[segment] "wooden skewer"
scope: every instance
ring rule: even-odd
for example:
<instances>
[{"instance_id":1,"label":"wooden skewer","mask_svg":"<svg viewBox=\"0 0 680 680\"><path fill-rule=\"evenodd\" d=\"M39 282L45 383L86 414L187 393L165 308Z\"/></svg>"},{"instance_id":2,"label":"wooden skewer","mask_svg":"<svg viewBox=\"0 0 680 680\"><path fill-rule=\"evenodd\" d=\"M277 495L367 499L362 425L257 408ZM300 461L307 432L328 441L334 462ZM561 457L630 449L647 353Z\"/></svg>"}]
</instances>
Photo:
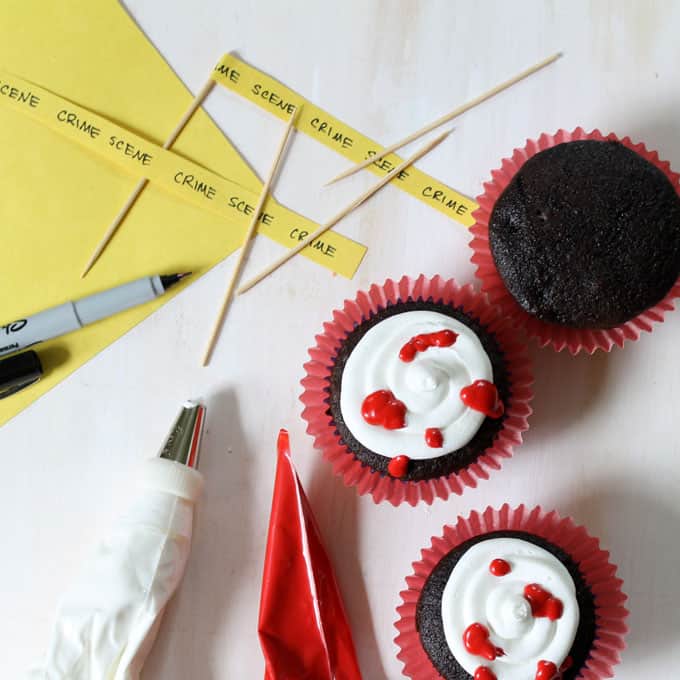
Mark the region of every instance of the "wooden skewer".
<instances>
[{"instance_id":1,"label":"wooden skewer","mask_svg":"<svg viewBox=\"0 0 680 680\"><path fill-rule=\"evenodd\" d=\"M315 231L265 269L261 273L239 288L238 295L245 293L305 248L315 240L375 194L401 172L441 143L453 130L448 130L432 140L391 171L376 184L356 199L327 222L322 225Z\"/></svg>"},{"instance_id":2,"label":"wooden skewer","mask_svg":"<svg viewBox=\"0 0 680 680\"><path fill-rule=\"evenodd\" d=\"M211 358L229 308L233 299L235 287L238 281L249 250L249 246L256 232L261 212L268 196L286 147L287 143L294 128L298 110L296 108L291 116L283 136L278 146L274 160L264 184L252 217L252 220L246 233L236 265L231 275L224 298L212 331L203 359L203 366L207 366Z\"/></svg>"},{"instance_id":3,"label":"wooden skewer","mask_svg":"<svg viewBox=\"0 0 680 680\"><path fill-rule=\"evenodd\" d=\"M471 109L552 63L562 56L561 51L545 59L520 73L512 78L501 83L490 90L437 119L401 140L386 148L382 151L356 165L352 166L329 181L323 186L328 186L363 169L387 155L395 151Z\"/></svg>"},{"instance_id":4,"label":"wooden skewer","mask_svg":"<svg viewBox=\"0 0 680 680\"><path fill-rule=\"evenodd\" d=\"M81 275L83 279L97 261L120 226L128 213L147 185L149 179L141 178L124 205L116 216L92 254ZM171 134L163 145L163 149L169 149L174 143L196 111L202 104L214 86L216 81L209 79L194 99Z\"/></svg>"}]
</instances>

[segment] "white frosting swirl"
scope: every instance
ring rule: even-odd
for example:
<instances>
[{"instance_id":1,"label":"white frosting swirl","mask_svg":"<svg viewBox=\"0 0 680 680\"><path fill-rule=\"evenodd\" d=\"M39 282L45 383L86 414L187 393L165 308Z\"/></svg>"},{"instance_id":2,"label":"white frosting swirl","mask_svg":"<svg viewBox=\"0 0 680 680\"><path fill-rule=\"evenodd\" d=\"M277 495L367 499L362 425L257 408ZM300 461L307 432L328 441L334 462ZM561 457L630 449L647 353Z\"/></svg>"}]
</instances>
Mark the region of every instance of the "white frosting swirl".
<instances>
[{"instance_id":1,"label":"white frosting swirl","mask_svg":"<svg viewBox=\"0 0 680 680\"><path fill-rule=\"evenodd\" d=\"M479 666L488 666L499 680L534 680L539 661L551 661L559 668L569 654L575 638L579 622L579 611L573 579L563 564L545 549L523 540L512 538L488 539L471 547L456 564L444 589L442 600L442 620L447 643L457 661L471 676ZM534 618L529 602L524 597L524 587L536 583L564 604L560 619ZM506 652L493 661L468 653L463 642L464 631L474 623L480 623L490 631L490 643ZM511 564L511 572L500 578L490 573L489 566L497 557Z\"/></svg>"},{"instance_id":2,"label":"white frosting swirl","mask_svg":"<svg viewBox=\"0 0 680 680\"><path fill-rule=\"evenodd\" d=\"M491 363L479 339L470 328L453 318L437 312L423 310L400 313L383 320L367 331L354 348L347 361L342 376L340 406L344 422L356 439L365 447L388 458L406 454L411 460L434 458L462 447L472 439L483 423L485 415L464 405L460 398L461 389L479 379L494 380ZM390 430L366 423L361 413L363 400L376 390L390 390L407 408L405 428ZM459 336L451 347L432 347L423 352L418 352L413 361L404 363L399 357L400 350L413 336L449 329ZM443 448L431 448L425 441L426 428L439 428L443 436Z\"/></svg>"}]
</instances>

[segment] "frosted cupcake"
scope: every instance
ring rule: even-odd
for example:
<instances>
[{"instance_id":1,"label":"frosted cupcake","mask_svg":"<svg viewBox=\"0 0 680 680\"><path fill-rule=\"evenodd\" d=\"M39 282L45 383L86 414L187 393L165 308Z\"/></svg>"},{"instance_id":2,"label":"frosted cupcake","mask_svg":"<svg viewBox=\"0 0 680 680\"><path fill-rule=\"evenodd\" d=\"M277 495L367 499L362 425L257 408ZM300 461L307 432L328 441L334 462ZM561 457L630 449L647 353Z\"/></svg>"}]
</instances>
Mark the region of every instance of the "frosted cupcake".
<instances>
[{"instance_id":1,"label":"frosted cupcake","mask_svg":"<svg viewBox=\"0 0 680 680\"><path fill-rule=\"evenodd\" d=\"M629 139L577 129L572 133L562 130L554 135L543 135L512 154L492 176L492 181L485 184L472 233L473 262L478 265L477 274L490 298L543 345L552 344L557 350L567 347L573 353L621 346L626 339L637 339L641 331L648 331L672 306L672 300L680 294L680 215L679 176L655 153Z\"/></svg>"},{"instance_id":2,"label":"frosted cupcake","mask_svg":"<svg viewBox=\"0 0 680 680\"><path fill-rule=\"evenodd\" d=\"M499 467L501 458L511 455L513 445L521 442L521 432L527 429L531 380L525 348L514 339L514 332L470 286L461 288L454 282L422 277L375 285L333 314L334 321L326 324L309 356L302 398L309 433L348 485L357 485L359 493L371 493L376 501L416 503L461 492Z\"/></svg>"},{"instance_id":3,"label":"frosted cupcake","mask_svg":"<svg viewBox=\"0 0 680 680\"><path fill-rule=\"evenodd\" d=\"M522 506L513 510L506 505L497 512L489 508L482 514L474 513L468 518L459 518L455 526L445 527L444 535L433 539L431 548L423 551L423 560L414 564L414 574L407 579L409 589L401 593L404 603L398 608L399 658L404 662L406 675L415 680L550 680L595 679L611 677L624 645L626 611L623 605L626 599L607 554L600 549L598 542L570 520L537 508L529 511Z\"/></svg>"}]
</instances>

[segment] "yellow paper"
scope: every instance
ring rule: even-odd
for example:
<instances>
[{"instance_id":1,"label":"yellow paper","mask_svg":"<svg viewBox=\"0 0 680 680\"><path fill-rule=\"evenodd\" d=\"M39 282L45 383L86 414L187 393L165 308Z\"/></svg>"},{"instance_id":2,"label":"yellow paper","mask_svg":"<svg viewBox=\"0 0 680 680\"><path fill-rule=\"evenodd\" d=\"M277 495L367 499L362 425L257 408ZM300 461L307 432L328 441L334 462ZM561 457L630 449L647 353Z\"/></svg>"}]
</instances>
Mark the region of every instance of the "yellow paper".
<instances>
[{"instance_id":1,"label":"yellow paper","mask_svg":"<svg viewBox=\"0 0 680 680\"><path fill-rule=\"evenodd\" d=\"M227 228L238 225L240 236L250 223L259 197L258 193L242 186L139 136L102 116L77 105L35 84L0 69L0 104L33 118L74 142L118 166L138 178L146 178L157 185L187 201L224 217L227 221ZM302 255L348 278L354 275L366 251L365 247L335 232L329 232L301 251ZM259 232L290 248L318 228L317 224L281 206L270 195L261 210Z\"/></svg>"},{"instance_id":2,"label":"yellow paper","mask_svg":"<svg viewBox=\"0 0 680 680\"><path fill-rule=\"evenodd\" d=\"M137 180L117 167L10 107L0 106L0 267L2 282L1 323L146 275L192 270L200 275L239 246L242 228L220 215L199 209L150 183L95 269L82 281L79 274L106 227L129 196ZM157 144L162 144L193 98L116 0L3 0L0 4L0 26L4 27L0 48L0 67L103 116ZM152 303L116 316L40 347L47 375L40 383L0 402L0 425L8 420L164 303L170 296L166 295ZM255 191L261 183L207 115L199 110L173 147L175 153Z\"/></svg>"},{"instance_id":3,"label":"yellow paper","mask_svg":"<svg viewBox=\"0 0 680 680\"><path fill-rule=\"evenodd\" d=\"M363 161L383 150L380 145L302 97L282 84L231 54L227 54L217 64L213 70L212 76L215 81L282 119L287 120L295 107L302 108L296 122L296 128L355 163ZM398 175L401 182L392 182L396 186L463 225L470 228L475 222L471 214L479 207L474 201L412 166ZM375 174L382 176L399 165L404 160L395 154L390 154L367 167Z\"/></svg>"}]
</instances>

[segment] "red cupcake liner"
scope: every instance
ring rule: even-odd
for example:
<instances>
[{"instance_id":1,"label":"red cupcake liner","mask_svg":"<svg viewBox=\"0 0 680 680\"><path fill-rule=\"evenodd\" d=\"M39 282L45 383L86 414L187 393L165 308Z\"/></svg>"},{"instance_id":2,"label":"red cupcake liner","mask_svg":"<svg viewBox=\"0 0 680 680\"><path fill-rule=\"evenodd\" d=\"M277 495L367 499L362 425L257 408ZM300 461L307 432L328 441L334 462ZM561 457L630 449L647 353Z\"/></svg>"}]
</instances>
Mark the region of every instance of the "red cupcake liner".
<instances>
[{"instance_id":1,"label":"red cupcake liner","mask_svg":"<svg viewBox=\"0 0 680 680\"><path fill-rule=\"evenodd\" d=\"M489 220L496 201L514 176L528 159L546 149L565 142L581 140L618 141L650 162L663 172L680 194L680 175L672 171L668 162L660 160L657 151L649 151L643 143L634 144L628 136L620 140L613 132L604 137L598 129L588 133L579 127L572 132L561 129L553 135L544 133L536 140L528 140L524 148L514 150L512 157L503 159L501 167L491 173L492 181L484 184L484 193L476 199L480 207L473 213L476 223L471 229L473 237L470 245L474 252L470 260L477 266L476 275L482 283L482 290L487 293L492 303L496 305L518 325L524 327L529 335L537 340L541 346L552 345L557 352L567 348L574 355L583 350L590 354L599 349L609 351L615 346L622 347L626 340L637 340L642 332L651 332L653 325L663 321L665 313L674 309L674 299L680 296L680 278L662 301L623 324L612 328L596 330L570 328L542 321L531 315L521 308L507 289L495 266L489 243Z\"/></svg>"},{"instance_id":2,"label":"red cupcake liner","mask_svg":"<svg viewBox=\"0 0 680 680\"><path fill-rule=\"evenodd\" d=\"M305 407L301 416L308 422L307 432L314 437L314 445L333 466L334 472L343 478L345 485L356 487L359 494L371 494L375 502L388 501L396 506L405 501L414 507L420 501L431 505L435 498L446 499L452 494L460 495L466 487L476 487L479 480L487 479L491 471L500 469L502 459L512 456L514 446L522 443L522 433L527 430L533 381L526 346L518 340L516 332L507 319L501 317L485 296L474 290L471 285L460 286L453 280L445 280L438 276L430 278L421 275L415 279L405 276L397 282L389 279L381 286L374 284L365 292L359 292L354 300L346 300L342 309L333 311L333 321L324 324L322 334L316 336L316 346L308 350L311 360L304 365L306 375L301 382L304 389L301 399ZM328 405L331 370L337 353L347 335L358 325L382 309L408 299L433 301L462 308L467 314L477 319L486 330L494 336L504 356L508 372L511 396L505 406L506 416L502 427L491 446L466 468L447 476L421 481L408 481L381 474L359 461L348 447L343 444L335 426Z\"/></svg>"},{"instance_id":3,"label":"red cupcake liner","mask_svg":"<svg viewBox=\"0 0 680 680\"><path fill-rule=\"evenodd\" d=\"M398 619L395 626L399 632L394 641L401 650L396 656L404 663L403 674L414 680L441 680L441 676L434 666L422 645L416 625L416 611L421 592L429 576L443 557L453 549L471 538L499 530L523 531L542 538L565 551L577 564L582 576L594 596L596 623L596 635L590 654L577 678L584 680L597 680L613 677L613 667L620 662L620 652L626 647L624 637L628 629L626 623L628 612L623 605L628 597L622 592L623 581L616 577L616 567L609 562L609 553L601 549L597 538L591 537L583 526L577 526L571 518L562 518L554 511L547 513L538 506L530 510L523 505L513 509L506 503L498 511L488 506L483 513L473 512L467 518L458 517L456 524L444 526L443 536L433 537L431 547L422 550L422 560L413 563L414 573L406 578L407 589L400 593L403 603L397 607Z\"/></svg>"}]
</instances>

